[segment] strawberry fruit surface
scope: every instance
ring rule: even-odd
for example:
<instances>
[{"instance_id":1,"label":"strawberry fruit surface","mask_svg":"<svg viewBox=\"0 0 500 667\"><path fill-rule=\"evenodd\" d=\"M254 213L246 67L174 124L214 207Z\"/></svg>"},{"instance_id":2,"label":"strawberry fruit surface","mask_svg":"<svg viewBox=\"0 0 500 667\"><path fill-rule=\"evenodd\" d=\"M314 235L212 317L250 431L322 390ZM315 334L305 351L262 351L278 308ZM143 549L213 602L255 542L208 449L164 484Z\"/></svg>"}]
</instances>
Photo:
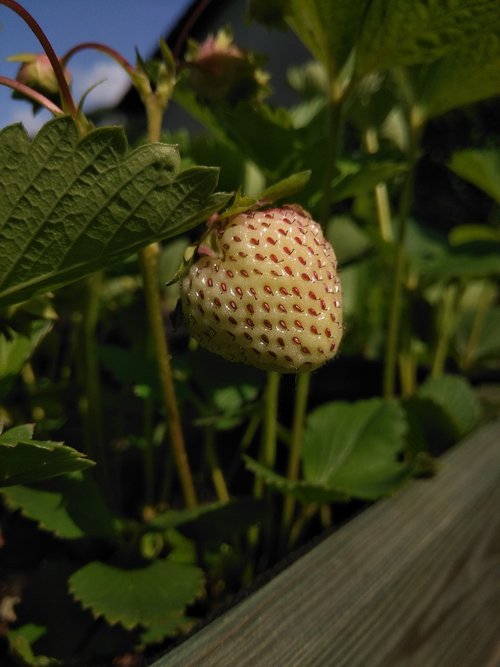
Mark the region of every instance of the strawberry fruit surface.
<instances>
[{"instance_id":1,"label":"strawberry fruit surface","mask_svg":"<svg viewBox=\"0 0 500 667\"><path fill-rule=\"evenodd\" d=\"M182 281L181 300L183 315L190 334L206 348L232 361L247 363L264 370L274 370L283 373L296 373L314 370L336 355L342 335L342 297L335 254L320 227L301 207L285 206L280 208L248 212L214 222L199 244L193 261Z\"/></svg>"}]
</instances>

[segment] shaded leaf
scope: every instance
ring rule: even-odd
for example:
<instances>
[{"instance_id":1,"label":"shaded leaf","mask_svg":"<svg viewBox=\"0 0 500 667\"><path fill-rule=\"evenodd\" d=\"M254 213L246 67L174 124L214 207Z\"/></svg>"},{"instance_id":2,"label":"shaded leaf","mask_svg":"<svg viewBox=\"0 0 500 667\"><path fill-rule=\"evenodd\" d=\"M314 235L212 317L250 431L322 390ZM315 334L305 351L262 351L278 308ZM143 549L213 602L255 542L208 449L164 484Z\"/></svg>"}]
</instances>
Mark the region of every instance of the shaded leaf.
<instances>
[{"instance_id":1,"label":"shaded leaf","mask_svg":"<svg viewBox=\"0 0 500 667\"><path fill-rule=\"evenodd\" d=\"M468 44L431 64L422 66L410 71L415 91L415 99L423 120L440 115L453 109L468 105L500 94L500 32L486 32L472 45ZM498 5L494 1L498 27L499 16Z\"/></svg>"},{"instance_id":2,"label":"shaded leaf","mask_svg":"<svg viewBox=\"0 0 500 667\"><path fill-rule=\"evenodd\" d=\"M216 541L220 542L230 539L235 535L244 534L248 528L262 520L264 509L263 502L250 498L239 498L224 502L216 502L193 509L179 510L171 510L154 518L151 523L152 527L163 529L167 529L176 527L189 538L204 541Z\"/></svg>"},{"instance_id":3,"label":"shaded leaf","mask_svg":"<svg viewBox=\"0 0 500 667\"><path fill-rule=\"evenodd\" d=\"M424 262L419 266L423 281L429 284L441 281L448 281L456 279L468 279L500 276L500 242L487 242L477 241L458 246L442 256Z\"/></svg>"},{"instance_id":4,"label":"shaded leaf","mask_svg":"<svg viewBox=\"0 0 500 667\"><path fill-rule=\"evenodd\" d=\"M384 0L372 0L368 6L360 37L357 43L356 62L357 74L364 75L373 71L423 63L429 63L462 46L471 56L482 41L484 32L500 27L500 17L497 0L445 0L438 2L430 2L426 0L399 0L395 3Z\"/></svg>"},{"instance_id":5,"label":"shaded leaf","mask_svg":"<svg viewBox=\"0 0 500 667\"><path fill-rule=\"evenodd\" d=\"M28 623L8 632L8 636L9 646L12 653L23 665L28 665L31 667L49 667L53 662L51 657L35 655L31 645L39 639L48 631L46 627L32 623Z\"/></svg>"},{"instance_id":6,"label":"shaded leaf","mask_svg":"<svg viewBox=\"0 0 500 667\"><path fill-rule=\"evenodd\" d=\"M93 466L94 462L85 457L82 453L58 442L32 440L33 429L29 424L13 428L0 435L0 486L7 486L30 483L72 472L81 470Z\"/></svg>"},{"instance_id":7,"label":"shaded leaf","mask_svg":"<svg viewBox=\"0 0 500 667\"><path fill-rule=\"evenodd\" d=\"M114 537L117 533L114 517L105 503L95 482L91 477L77 473L52 480L36 487L14 486L1 490L8 507L12 510L19 510L26 517L37 522L40 528L51 532L60 538L71 539L86 537Z\"/></svg>"},{"instance_id":8,"label":"shaded leaf","mask_svg":"<svg viewBox=\"0 0 500 667\"><path fill-rule=\"evenodd\" d=\"M431 400L444 411L454 432L455 439L459 440L472 430L477 425L479 414L479 405L471 386L464 377L453 375L442 375L442 376L426 380L418 389L417 396Z\"/></svg>"},{"instance_id":9,"label":"shaded leaf","mask_svg":"<svg viewBox=\"0 0 500 667\"><path fill-rule=\"evenodd\" d=\"M91 610L95 617L104 616L110 624L119 623L129 630L139 625L146 626L166 622L175 614L180 613L203 592L203 572L196 567L167 560L159 559L142 567L126 569L95 561L89 563L75 572L69 579L69 588L72 595L85 608Z\"/></svg>"},{"instance_id":10,"label":"shaded leaf","mask_svg":"<svg viewBox=\"0 0 500 667\"><path fill-rule=\"evenodd\" d=\"M466 149L454 153L448 165L451 170L463 179L468 181L491 197L500 205L500 151L496 149Z\"/></svg>"},{"instance_id":11,"label":"shaded leaf","mask_svg":"<svg viewBox=\"0 0 500 667\"><path fill-rule=\"evenodd\" d=\"M228 199L226 195L212 195L217 179L217 169L198 167L179 172L179 158L176 147L158 143L145 145L128 152L124 132L118 128L97 128L80 140L75 124L70 117L59 117L47 123L31 142L21 125L9 126L0 132L0 303L10 303L23 300L42 290L46 290L77 279L128 255L150 242L178 234L205 219Z\"/></svg>"},{"instance_id":12,"label":"shaded leaf","mask_svg":"<svg viewBox=\"0 0 500 667\"><path fill-rule=\"evenodd\" d=\"M336 256L341 266L363 256L372 249L373 243L365 231L358 226L352 218L343 216L335 218L328 223L326 230L326 237L335 249Z\"/></svg>"},{"instance_id":13,"label":"shaded leaf","mask_svg":"<svg viewBox=\"0 0 500 667\"><path fill-rule=\"evenodd\" d=\"M332 202L339 202L348 198L364 194L373 190L378 183L385 182L407 171L407 166L399 163L370 161L363 164L356 163L340 162L338 166L340 170L340 174L335 178L332 184Z\"/></svg>"}]
</instances>

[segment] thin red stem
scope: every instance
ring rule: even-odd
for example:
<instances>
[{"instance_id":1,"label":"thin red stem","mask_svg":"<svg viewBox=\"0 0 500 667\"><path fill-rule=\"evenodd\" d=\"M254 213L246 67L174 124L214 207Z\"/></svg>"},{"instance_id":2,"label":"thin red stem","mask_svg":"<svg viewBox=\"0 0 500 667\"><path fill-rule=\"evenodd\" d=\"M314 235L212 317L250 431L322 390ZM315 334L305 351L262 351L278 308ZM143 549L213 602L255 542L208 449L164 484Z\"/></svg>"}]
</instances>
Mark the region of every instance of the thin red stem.
<instances>
[{"instance_id":1,"label":"thin red stem","mask_svg":"<svg viewBox=\"0 0 500 667\"><path fill-rule=\"evenodd\" d=\"M80 51L88 49L99 51L104 53L112 58L116 61L129 73L133 72L135 69L121 54L114 49L104 44L96 42L84 42L73 46L61 59L61 61L65 66L71 57Z\"/></svg>"},{"instance_id":2,"label":"thin red stem","mask_svg":"<svg viewBox=\"0 0 500 667\"><path fill-rule=\"evenodd\" d=\"M39 104L55 115L62 114L64 113L62 109L42 94L26 85L16 80L5 77L0 75L0 85L4 85L31 99Z\"/></svg>"},{"instance_id":3,"label":"thin red stem","mask_svg":"<svg viewBox=\"0 0 500 667\"><path fill-rule=\"evenodd\" d=\"M64 100L66 104L68 112L75 118L78 112L64 74L63 68L50 42L39 25L29 12L14 0L0 0L0 3L6 6L20 16L33 32L36 36L50 61L59 85L61 96Z\"/></svg>"}]
</instances>

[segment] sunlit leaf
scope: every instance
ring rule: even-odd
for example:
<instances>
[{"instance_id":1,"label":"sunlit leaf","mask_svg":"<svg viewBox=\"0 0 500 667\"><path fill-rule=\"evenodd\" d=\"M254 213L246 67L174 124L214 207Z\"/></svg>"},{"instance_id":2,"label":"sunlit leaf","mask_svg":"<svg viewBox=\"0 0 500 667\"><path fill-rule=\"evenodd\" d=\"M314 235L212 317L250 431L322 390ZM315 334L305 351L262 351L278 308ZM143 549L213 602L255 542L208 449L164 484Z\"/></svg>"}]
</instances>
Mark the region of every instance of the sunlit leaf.
<instances>
[{"instance_id":1,"label":"sunlit leaf","mask_svg":"<svg viewBox=\"0 0 500 667\"><path fill-rule=\"evenodd\" d=\"M0 132L0 304L24 300L36 293L77 279L126 256L150 242L178 234L205 219L228 199L226 195L212 195L217 179L217 169L198 167L179 172L179 157L176 147L158 143L145 145L129 152L123 131L119 128L97 128L80 140L75 123L68 117L61 117L48 122L31 142L21 125L11 125Z\"/></svg>"}]
</instances>

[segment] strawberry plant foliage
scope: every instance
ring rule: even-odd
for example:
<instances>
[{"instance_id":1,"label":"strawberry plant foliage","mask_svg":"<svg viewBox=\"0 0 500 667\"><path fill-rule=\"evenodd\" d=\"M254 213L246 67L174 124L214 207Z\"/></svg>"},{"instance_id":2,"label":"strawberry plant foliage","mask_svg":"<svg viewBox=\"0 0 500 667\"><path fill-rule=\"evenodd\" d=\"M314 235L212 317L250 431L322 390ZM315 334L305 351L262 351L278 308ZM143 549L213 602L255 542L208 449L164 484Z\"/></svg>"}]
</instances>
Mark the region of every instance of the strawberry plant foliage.
<instances>
[{"instance_id":1,"label":"strawberry plant foliage","mask_svg":"<svg viewBox=\"0 0 500 667\"><path fill-rule=\"evenodd\" d=\"M104 615L110 624L119 623L128 629L139 625L148 626L166 621L174 614L179 616L179 624L184 620L181 615L186 605L192 602L202 593L204 580L202 571L191 565L166 559L159 559L142 567L122 568L96 561L90 563L75 572L69 579L69 591L85 608L90 609L96 617Z\"/></svg>"},{"instance_id":2,"label":"strawberry plant foliage","mask_svg":"<svg viewBox=\"0 0 500 667\"><path fill-rule=\"evenodd\" d=\"M179 157L176 147L163 144L150 144L129 152L123 131L118 128L98 128L80 140L75 123L67 116L48 122L31 142L21 125L8 126L0 134L0 304L17 302L84 276L130 254L148 243L175 235L195 225L221 206L226 197L212 194L217 180L217 169L200 167L179 171Z\"/></svg>"},{"instance_id":3,"label":"strawberry plant foliage","mask_svg":"<svg viewBox=\"0 0 500 667\"><path fill-rule=\"evenodd\" d=\"M34 426L27 424L12 428L0 434L0 486L8 486L28 483L61 475L71 472L85 469L93 465L92 461L79 452L58 442L33 440Z\"/></svg>"}]
</instances>

